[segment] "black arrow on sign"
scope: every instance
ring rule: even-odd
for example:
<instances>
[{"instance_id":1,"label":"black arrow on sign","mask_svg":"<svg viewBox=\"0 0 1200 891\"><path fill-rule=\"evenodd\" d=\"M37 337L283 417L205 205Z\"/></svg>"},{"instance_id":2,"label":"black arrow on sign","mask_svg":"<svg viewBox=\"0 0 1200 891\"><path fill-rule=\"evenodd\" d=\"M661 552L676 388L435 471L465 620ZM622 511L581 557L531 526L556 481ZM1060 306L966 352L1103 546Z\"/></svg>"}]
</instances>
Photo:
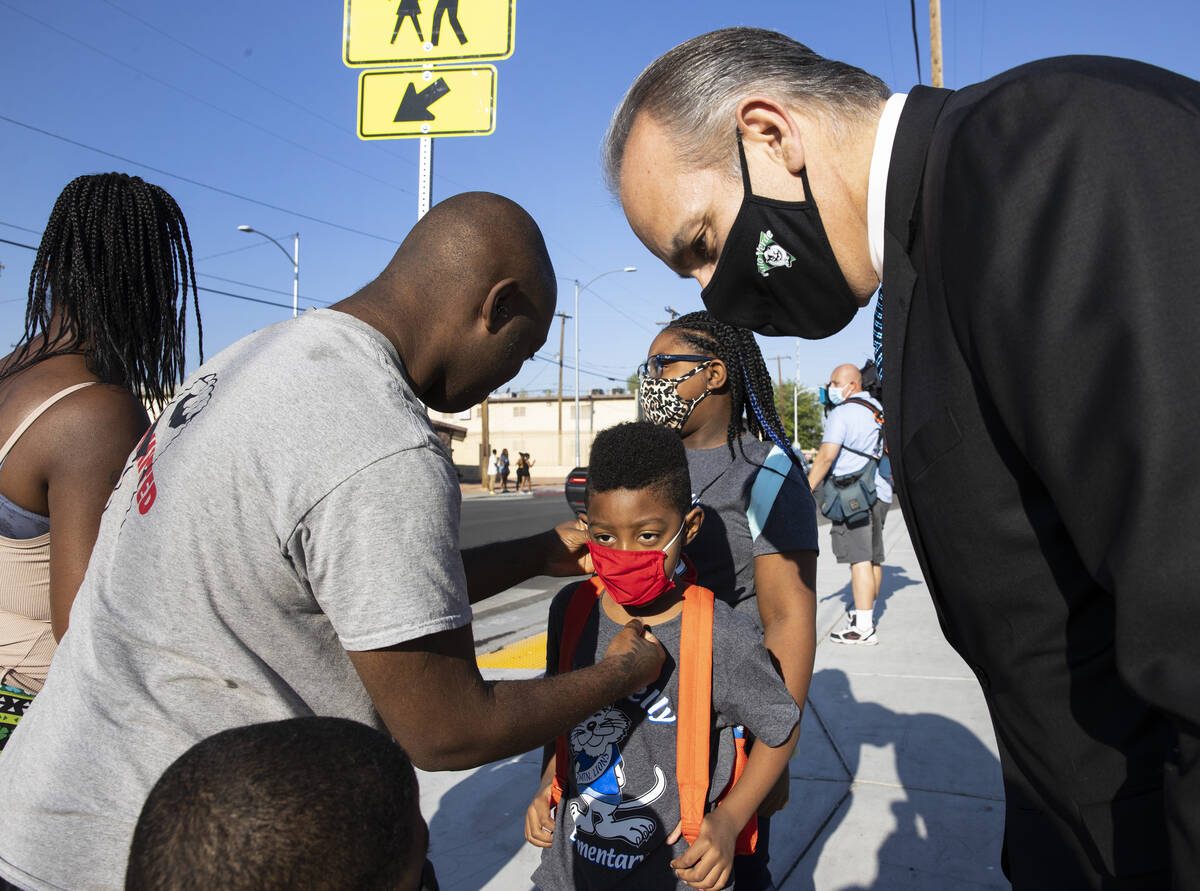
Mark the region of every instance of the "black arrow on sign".
<instances>
[{"instance_id":1,"label":"black arrow on sign","mask_svg":"<svg viewBox=\"0 0 1200 891\"><path fill-rule=\"evenodd\" d=\"M419 92L415 88L413 82L409 83L394 118L394 122L433 121L435 117L428 108L436 101L450 92L450 88L441 76L437 80Z\"/></svg>"}]
</instances>

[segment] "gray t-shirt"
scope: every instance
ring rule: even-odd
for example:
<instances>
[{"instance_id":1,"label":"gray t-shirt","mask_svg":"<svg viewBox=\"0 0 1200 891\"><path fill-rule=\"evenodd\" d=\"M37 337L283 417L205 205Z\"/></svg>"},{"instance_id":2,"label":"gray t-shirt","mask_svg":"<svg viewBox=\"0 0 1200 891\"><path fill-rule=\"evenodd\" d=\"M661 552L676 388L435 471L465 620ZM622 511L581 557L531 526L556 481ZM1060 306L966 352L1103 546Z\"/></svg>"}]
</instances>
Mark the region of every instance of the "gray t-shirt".
<instances>
[{"instance_id":1,"label":"gray t-shirt","mask_svg":"<svg viewBox=\"0 0 1200 891\"><path fill-rule=\"evenodd\" d=\"M688 889L687 884L677 881L668 863L688 849L685 839L669 846L664 841L680 819L676 766L677 665L682 619L677 617L652 629L669 654L659 679L649 687L588 717L568 734L571 761L567 789L556 815L553 846L543 851L541 863L531 879L544 891L622 889ZM770 747L782 744L800 719L799 710L772 665L755 624L718 600L714 603L712 700L713 726L711 750L715 755L708 799L715 802L730 780L734 757L734 726L742 725ZM572 661L576 668L597 663L621 628L597 605L585 624ZM547 674L557 673L559 642L568 601L577 584L562 590L552 602L548 627Z\"/></svg>"},{"instance_id":2,"label":"gray t-shirt","mask_svg":"<svg viewBox=\"0 0 1200 891\"><path fill-rule=\"evenodd\" d=\"M71 611L71 626L53 662L46 685L0 757L0 875L24 888L120 889L133 828L148 791L168 764L197 741L232 726L310 715L347 717L382 729L382 724L346 652L379 648L464 625L471 619L458 543L460 492L452 466L390 343L371 327L343 313L320 309L252 334L224 351L193 374L135 451L104 513L88 572Z\"/></svg>"},{"instance_id":3,"label":"gray t-shirt","mask_svg":"<svg viewBox=\"0 0 1200 891\"><path fill-rule=\"evenodd\" d=\"M693 494L699 496L705 515L700 532L684 550L696 568L700 583L714 592L716 596L758 621L754 579L754 558L760 555L818 549L815 505L805 475L792 464L775 494L760 535L753 539L747 515L752 489L759 474L776 474L771 468L762 468L773 446L744 433L740 440L746 454L734 443L735 458L731 459L728 446L724 444L714 449L686 449Z\"/></svg>"}]
</instances>

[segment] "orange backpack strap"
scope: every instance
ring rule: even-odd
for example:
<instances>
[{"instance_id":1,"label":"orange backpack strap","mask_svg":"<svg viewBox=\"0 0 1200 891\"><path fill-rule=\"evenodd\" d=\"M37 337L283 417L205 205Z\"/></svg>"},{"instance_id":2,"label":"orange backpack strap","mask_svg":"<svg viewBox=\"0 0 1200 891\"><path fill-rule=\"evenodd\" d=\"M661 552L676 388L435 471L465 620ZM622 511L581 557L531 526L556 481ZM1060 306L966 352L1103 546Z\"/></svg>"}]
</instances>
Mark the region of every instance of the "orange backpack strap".
<instances>
[{"instance_id":1,"label":"orange backpack strap","mask_svg":"<svg viewBox=\"0 0 1200 891\"><path fill-rule=\"evenodd\" d=\"M678 678L679 700L678 706L676 771L678 782L683 836L690 844L696 840L704 816L709 784L709 756L712 707L712 649L713 593L705 588L693 584L684 592Z\"/></svg>"},{"instance_id":2,"label":"orange backpack strap","mask_svg":"<svg viewBox=\"0 0 1200 891\"><path fill-rule=\"evenodd\" d=\"M710 773L710 739L712 720L712 653L714 594L708 589L693 585L686 590L682 620L678 680L679 694L677 732L677 770L683 835L690 845L696 840L706 810ZM738 835L736 852L741 854L753 853L757 840L757 818L753 816ZM732 778L720 798L725 795L741 775L747 758L744 742L744 733L740 728L735 736L736 755Z\"/></svg>"},{"instance_id":3,"label":"orange backpack strap","mask_svg":"<svg viewBox=\"0 0 1200 891\"><path fill-rule=\"evenodd\" d=\"M558 668L559 674L571 671L575 652L585 624L602 593L602 586L597 576L580 583L573 593L568 603L560 637ZM552 788L552 803L558 804L567 786L567 766L569 754L567 734L563 734L556 739L556 773Z\"/></svg>"}]
</instances>

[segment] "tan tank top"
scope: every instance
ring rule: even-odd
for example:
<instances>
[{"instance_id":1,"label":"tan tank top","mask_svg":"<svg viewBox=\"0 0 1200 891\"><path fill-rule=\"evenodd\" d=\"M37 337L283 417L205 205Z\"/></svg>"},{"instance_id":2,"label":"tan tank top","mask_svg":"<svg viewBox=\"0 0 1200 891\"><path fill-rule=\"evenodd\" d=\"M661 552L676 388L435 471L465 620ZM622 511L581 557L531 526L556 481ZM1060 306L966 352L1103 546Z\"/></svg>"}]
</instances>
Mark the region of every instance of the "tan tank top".
<instances>
[{"instance_id":1,"label":"tan tank top","mask_svg":"<svg viewBox=\"0 0 1200 891\"><path fill-rule=\"evenodd\" d=\"M0 535L0 682L36 693L42 689L56 645L51 628L50 589L50 532L27 539L13 539ZM73 385L57 392L31 411L0 449L0 464L6 459L13 446L38 417L65 396L98 382L92 381Z\"/></svg>"}]
</instances>

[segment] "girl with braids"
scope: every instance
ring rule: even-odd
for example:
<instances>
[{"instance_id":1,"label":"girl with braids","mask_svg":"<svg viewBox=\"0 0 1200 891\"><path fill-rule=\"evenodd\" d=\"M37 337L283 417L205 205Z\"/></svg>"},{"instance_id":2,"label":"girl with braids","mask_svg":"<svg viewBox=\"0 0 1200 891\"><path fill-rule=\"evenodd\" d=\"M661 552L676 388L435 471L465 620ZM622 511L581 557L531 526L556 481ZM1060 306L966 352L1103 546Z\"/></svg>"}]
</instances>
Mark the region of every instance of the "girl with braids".
<instances>
[{"instance_id":1,"label":"girl with braids","mask_svg":"<svg viewBox=\"0 0 1200 891\"><path fill-rule=\"evenodd\" d=\"M136 177L111 173L79 177L67 185L53 207L31 274L24 335L12 353L0 360L0 513L0 715L17 717L41 688L58 641L67 629L69 610L84 575L105 504L131 452L150 424L143 401L162 406L184 374L187 291L191 287L199 331L199 314L187 224L170 194ZM15 725L0 722L0 749Z\"/></svg>"},{"instance_id":2,"label":"girl with braids","mask_svg":"<svg viewBox=\"0 0 1200 891\"><path fill-rule=\"evenodd\" d=\"M759 622L767 649L771 652L797 705L803 709L812 672L815 643L816 512L802 460L790 448L777 415L770 377L752 332L722 323L707 312L696 312L674 319L652 342L646 362L639 368L639 398L645 419L678 431L685 445L694 497L705 510L706 523L686 549L701 582L718 596ZM740 889L773 888L767 867L768 821L763 817L787 804L787 774L760 809L759 844L755 854L735 858L736 886Z\"/></svg>"}]
</instances>

